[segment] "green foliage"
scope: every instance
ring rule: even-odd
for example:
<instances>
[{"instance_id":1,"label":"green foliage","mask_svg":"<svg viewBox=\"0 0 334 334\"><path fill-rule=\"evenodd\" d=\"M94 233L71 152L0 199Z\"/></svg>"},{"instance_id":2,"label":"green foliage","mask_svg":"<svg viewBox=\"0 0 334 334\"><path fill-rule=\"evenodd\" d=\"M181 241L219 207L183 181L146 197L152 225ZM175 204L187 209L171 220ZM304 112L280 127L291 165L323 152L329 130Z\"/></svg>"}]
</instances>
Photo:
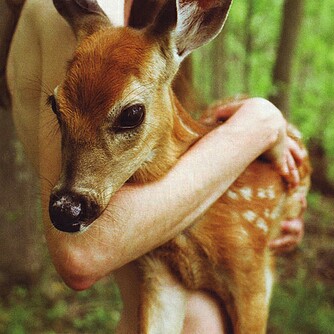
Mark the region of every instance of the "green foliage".
<instances>
[{"instance_id":1,"label":"green foliage","mask_svg":"<svg viewBox=\"0 0 334 334\"><path fill-rule=\"evenodd\" d=\"M275 287L271 309L270 328L276 333L294 334L297 333L310 334L319 333L334 334L334 315L332 303L334 295L332 290L323 284L308 277L303 269L300 269L296 278L286 281Z\"/></svg>"},{"instance_id":2,"label":"green foliage","mask_svg":"<svg viewBox=\"0 0 334 334\"><path fill-rule=\"evenodd\" d=\"M223 52L213 52L213 43L198 50L194 56L195 83L197 89L205 102L209 103L213 100L212 89L216 80L223 80L225 85L220 97L233 96L244 93L250 96L268 97L274 90L272 75L281 28L283 0L260 0L252 1L253 7L249 7L250 1L239 0L234 2L226 25L220 38L224 38ZM334 71L334 23L333 18L334 4L332 0L317 1L305 0L304 5L304 14L297 49L293 59L293 74L290 94L291 104L290 116L292 122L298 125L307 141L313 138L318 138L325 148L329 163L328 175L334 180L334 116L334 101L333 97L334 91L333 75ZM218 74L216 66L213 70L211 63L216 57L222 64ZM251 39L247 47L247 38Z\"/></svg>"},{"instance_id":3,"label":"green foliage","mask_svg":"<svg viewBox=\"0 0 334 334\"><path fill-rule=\"evenodd\" d=\"M333 99L334 47L333 22L330 15L334 10L334 3L330 0L325 0L320 3L316 3L312 1L307 1L305 8L305 16L300 36L299 46L297 49L295 60L294 75L295 78L291 94L293 102L293 120L297 122L308 137L320 137L325 132L324 142L328 144L329 151L334 155L334 146L328 136L333 133L329 128L333 130L334 118L331 112L334 105Z\"/></svg>"},{"instance_id":4,"label":"green foliage","mask_svg":"<svg viewBox=\"0 0 334 334\"><path fill-rule=\"evenodd\" d=\"M334 107L334 101L333 97L334 89L333 77L334 69L334 46L333 21L329 13L333 13L334 9L334 1L326 0L320 3L316 3L311 1L307 1L306 6L304 23L298 50L296 57L295 71L297 80L295 81L291 95L293 98L293 121L297 123L308 138L317 138L322 144L325 149L328 160L328 175L332 181L334 178L334 115L333 111Z\"/></svg>"},{"instance_id":5,"label":"green foliage","mask_svg":"<svg viewBox=\"0 0 334 334\"><path fill-rule=\"evenodd\" d=\"M320 268L330 270L330 262L320 265L320 259L326 257L329 259L332 257L333 241L332 223L334 218L334 207L332 199L326 199L318 193L311 193L308 199L309 208L306 217L306 234L302 246L298 251L283 258L278 258L278 282L274 287L274 291L272 299L269 323L269 333L300 334L334 334L334 301L333 278L329 279L322 274ZM321 250L321 258L319 256Z\"/></svg>"},{"instance_id":6,"label":"green foliage","mask_svg":"<svg viewBox=\"0 0 334 334\"><path fill-rule=\"evenodd\" d=\"M271 80L277 45L280 31L281 11L283 0L270 1L266 0L260 0L254 1L250 23L248 20L250 15L248 1L239 0L234 2L223 32L220 38L224 38L224 58L220 60L224 63L224 71L228 76L222 78L224 81L224 95L229 96L234 96L241 93L245 93L251 96L260 96L265 97L269 95L273 88ZM213 42L196 52L194 56L195 82L200 92L204 87L205 101L209 101L213 98L207 95L211 86L216 84L210 80L212 73L210 52ZM246 49L246 36L250 34L252 51ZM245 65L249 63L250 69L249 78L245 73ZM246 90L245 81L249 81L250 91Z\"/></svg>"},{"instance_id":7,"label":"green foliage","mask_svg":"<svg viewBox=\"0 0 334 334\"><path fill-rule=\"evenodd\" d=\"M121 299L115 284L111 279L107 279L103 280L90 289L82 292L75 292L66 287L55 273L50 262L49 262L46 272L41 279L40 283L33 289L28 290L27 288L19 287L15 287L7 297L5 301L0 301L0 333L9 334L27 334L86 333L113 333L120 317Z\"/></svg>"}]
</instances>

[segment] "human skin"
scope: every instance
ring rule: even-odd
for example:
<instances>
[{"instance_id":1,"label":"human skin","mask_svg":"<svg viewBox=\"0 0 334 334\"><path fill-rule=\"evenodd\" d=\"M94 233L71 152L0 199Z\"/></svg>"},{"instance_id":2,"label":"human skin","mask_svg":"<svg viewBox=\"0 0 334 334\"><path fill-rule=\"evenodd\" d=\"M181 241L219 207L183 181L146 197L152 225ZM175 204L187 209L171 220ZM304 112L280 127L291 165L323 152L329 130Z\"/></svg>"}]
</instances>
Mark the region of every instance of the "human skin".
<instances>
[{"instance_id":1,"label":"human skin","mask_svg":"<svg viewBox=\"0 0 334 334\"><path fill-rule=\"evenodd\" d=\"M286 140L284 133L285 121L277 109L267 101L256 98L245 101L238 111L224 124L214 130L193 146L161 180L144 185L127 184L113 196L107 208L85 233L77 234L65 234L54 229L49 221L48 212L48 203L51 186L57 181L61 160L53 158L55 150L49 156L45 150L40 151L40 160L42 180L42 195L44 206L44 218L48 243L57 268L67 283L74 288L80 290L91 286L95 281L130 262L171 239L187 227L216 201L254 159L263 153L273 152L277 159L276 163L282 174L292 167L285 166L293 153L280 142ZM277 148L284 151L275 152ZM50 169L54 171L51 176Z\"/></svg>"},{"instance_id":2,"label":"human skin","mask_svg":"<svg viewBox=\"0 0 334 334\"><path fill-rule=\"evenodd\" d=\"M307 207L307 203L306 198L302 197L300 198L302 211L299 217L292 220L284 221L281 222L281 235L269 243L271 250L277 254L280 254L292 251L301 243L304 235L304 226L303 215ZM221 101L216 102L211 106L204 113L201 120L205 123L210 124L220 121L225 121L231 117L238 109L242 103L243 98L238 98L234 99L230 99L229 103ZM304 149L300 148L297 142L290 138L288 138L288 143L290 150L294 152L294 156L296 164L301 164L303 159L306 157L307 153ZM295 186L298 182L299 178L298 171L291 169L292 173L292 179L290 179L290 185Z\"/></svg>"},{"instance_id":3,"label":"human skin","mask_svg":"<svg viewBox=\"0 0 334 334\"><path fill-rule=\"evenodd\" d=\"M138 288L137 269L133 260L170 239L188 226L218 198L252 161L265 152L285 177L291 179L295 169L292 162L299 157L298 150L290 148L286 135L286 124L281 114L272 104L262 99L253 99L247 100L237 107L227 122L210 133L193 146L179 161L175 167L160 181L145 185L125 185L111 200L106 210L85 234L70 235L55 230L49 220L48 211L49 194L53 184L58 180L60 168L60 136L56 129L56 119L45 103L45 96L39 95L30 78L42 83L47 87L54 87L58 85L63 75L63 65L71 56L74 40L68 29L61 24L61 19L55 17L54 9L47 8L47 1L35 1L30 7L31 13L26 22L21 23L21 29L29 36L29 40L21 42L19 46L25 57L24 66L20 70L16 62L15 71L23 71L23 80L19 82L19 75L15 75L16 83L11 85L11 91L17 93L13 105L15 120L21 138L41 177L41 190L43 209L43 221L49 250L56 268L67 284L74 289L79 290L88 288L101 278L113 272L120 286L124 304L123 316L119 330L120 334L136 332L135 326L138 301ZM216 328L217 333L221 332L221 320L219 316L219 308L211 297L200 292L189 294L189 300L184 333L194 333L192 327L196 327L199 333L208 329L208 319L204 314L212 314L209 324ZM68 46L61 57L53 51L62 48L58 41L59 35L63 36ZM50 30L45 37L39 24L47 21L50 26ZM33 11L41 6L43 11ZM44 53L38 53L39 48L43 49Z\"/></svg>"},{"instance_id":4,"label":"human skin","mask_svg":"<svg viewBox=\"0 0 334 334\"><path fill-rule=\"evenodd\" d=\"M68 235L55 230L49 222L47 206L50 183L42 178L42 190L44 207L44 219L48 244L55 266L67 284L78 291L87 288L103 277L114 271L122 292L125 306L121 332L128 333L135 332L131 325L136 323L135 318L138 300L137 268L132 261L175 236L205 211L214 201L218 199L249 163L262 153L270 151L279 154L276 149L285 148L277 157L282 171L286 170L286 162L291 153L281 142L286 140L285 134L285 121L278 110L270 103L261 99L251 99L245 101L236 113L225 123L210 133L191 148L168 174L159 181L145 185L125 185L112 199L106 211L96 220L88 231L82 234ZM217 305L209 297L196 292L189 300L190 309L186 319L193 319L185 323L193 326L184 333L190 332L195 323L194 319L199 322L197 328L207 328L207 321L210 320L210 326L221 328L219 317L204 318L205 313L219 314ZM45 165L43 170L46 174L50 169L50 165L58 163L41 151ZM48 179L53 184L56 180L50 179L50 172ZM198 305L202 306L200 314Z\"/></svg>"}]
</instances>

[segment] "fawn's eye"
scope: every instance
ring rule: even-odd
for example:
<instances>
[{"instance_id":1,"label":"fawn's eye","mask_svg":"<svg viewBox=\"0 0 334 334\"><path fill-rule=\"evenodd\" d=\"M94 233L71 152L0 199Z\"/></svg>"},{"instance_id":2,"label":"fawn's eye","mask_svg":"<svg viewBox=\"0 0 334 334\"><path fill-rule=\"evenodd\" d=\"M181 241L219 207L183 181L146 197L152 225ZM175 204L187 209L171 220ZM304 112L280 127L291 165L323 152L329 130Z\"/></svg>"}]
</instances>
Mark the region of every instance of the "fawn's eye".
<instances>
[{"instance_id":1,"label":"fawn's eye","mask_svg":"<svg viewBox=\"0 0 334 334\"><path fill-rule=\"evenodd\" d=\"M120 131L124 130L133 129L137 127L142 124L143 121L145 116L145 106L141 104L135 104L128 107L124 108L116 121L115 125L114 126L115 129Z\"/></svg>"}]
</instances>

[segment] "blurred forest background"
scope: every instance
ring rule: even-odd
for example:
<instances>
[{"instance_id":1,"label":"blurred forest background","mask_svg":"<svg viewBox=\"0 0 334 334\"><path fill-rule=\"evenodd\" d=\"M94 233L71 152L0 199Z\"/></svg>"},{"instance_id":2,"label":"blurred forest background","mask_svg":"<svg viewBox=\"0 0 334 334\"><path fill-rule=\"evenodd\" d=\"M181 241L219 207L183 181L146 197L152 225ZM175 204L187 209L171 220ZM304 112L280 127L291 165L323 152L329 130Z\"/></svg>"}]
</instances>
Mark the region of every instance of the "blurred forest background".
<instances>
[{"instance_id":1,"label":"blurred forest background","mask_svg":"<svg viewBox=\"0 0 334 334\"><path fill-rule=\"evenodd\" d=\"M312 191L308 198L309 208L306 214L305 237L302 245L297 250L278 259L278 276L273 298L268 333L286 334L313 333L334 334L334 112L334 86L333 82L334 66L334 0L235 0L224 31L212 43L196 52L185 64L188 78L194 82L197 97L201 107L217 99L243 94L265 97L273 101L302 132L311 152L314 171ZM13 29L23 1L10 1L0 0L0 225L0 333L16 334L33 333L112 333L119 318L121 303L118 292L111 278L106 278L87 291L76 293L67 288L56 274L50 262L40 225L35 223L40 220L37 183L38 178L24 158L24 154L15 136L10 113L10 102L7 95L4 77L5 62L9 41L8 37Z\"/></svg>"}]
</instances>

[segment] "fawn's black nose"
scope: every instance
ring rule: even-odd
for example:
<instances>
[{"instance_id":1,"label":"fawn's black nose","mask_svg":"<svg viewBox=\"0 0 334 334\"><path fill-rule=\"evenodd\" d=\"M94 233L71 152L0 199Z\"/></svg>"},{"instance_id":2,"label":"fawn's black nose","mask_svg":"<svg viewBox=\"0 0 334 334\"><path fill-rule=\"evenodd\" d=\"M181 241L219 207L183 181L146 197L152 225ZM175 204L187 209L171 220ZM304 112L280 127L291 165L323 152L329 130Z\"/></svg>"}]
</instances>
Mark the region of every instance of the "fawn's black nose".
<instances>
[{"instance_id":1,"label":"fawn's black nose","mask_svg":"<svg viewBox=\"0 0 334 334\"><path fill-rule=\"evenodd\" d=\"M52 224L60 231L72 233L81 231L85 228L89 226L97 217L99 213L98 206L95 202L91 200L86 196L74 193L55 193L50 196L49 209L49 213L51 220Z\"/></svg>"}]
</instances>

